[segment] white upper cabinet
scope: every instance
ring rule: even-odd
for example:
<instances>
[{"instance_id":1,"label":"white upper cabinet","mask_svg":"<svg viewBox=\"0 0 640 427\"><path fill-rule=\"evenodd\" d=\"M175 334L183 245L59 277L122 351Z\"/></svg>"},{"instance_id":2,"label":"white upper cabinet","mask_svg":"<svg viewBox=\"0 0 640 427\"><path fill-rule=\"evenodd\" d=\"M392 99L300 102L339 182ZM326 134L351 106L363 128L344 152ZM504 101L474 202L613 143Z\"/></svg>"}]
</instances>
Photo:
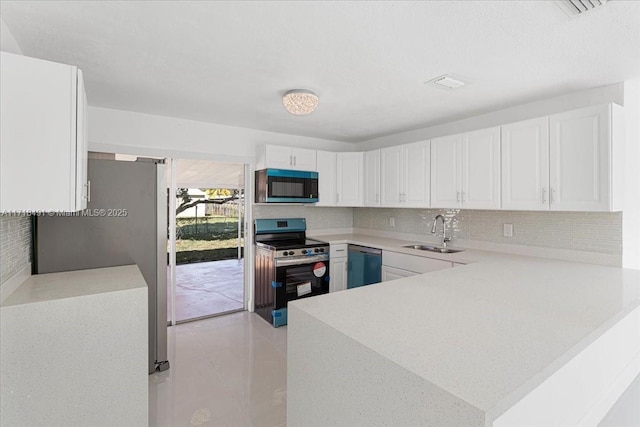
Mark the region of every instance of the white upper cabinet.
<instances>
[{"instance_id":1,"label":"white upper cabinet","mask_svg":"<svg viewBox=\"0 0 640 427\"><path fill-rule=\"evenodd\" d=\"M363 169L364 157L362 152L351 152L347 153L337 153L337 189L338 187L337 202L337 206L363 206L363 192L364 188L363 183Z\"/></svg>"},{"instance_id":2,"label":"white upper cabinet","mask_svg":"<svg viewBox=\"0 0 640 427\"><path fill-rule=\"evenodd\" d=\"M431 207L444 208L492 209L500 209L500 131L499 127L495 127L466 133L433 139L431 143Z\"/></svg>"},{"instance_id":3,"label":"white upper cabinet","mask_svg":"<svg viewBox=\"0 0 640 427\"><path fill-rule=\"evenodd\" d=\"M301 148L289 147L267 144L259 148L257 169L270 168L309 171L316 171L317 166L316 159L316 150L307 149Z\"/></svg>"},{"instance_id":4,"label":"white upper cabinet","mask_svg":"<svg viewBox=\"0 0 640 427\"><path fill-rule=\"evenodd\" d=\"M461 197L463 209L500 209L500 127L494 127L463 134L462 145L462 186Z\"/></svg>"},{"instance_id":5,"label":"white upper cabinet","mask_svg":"<svg viewBox=\"0 0 640 427\"><path fill-rule=\"evenodd\" d=\"M364 153L364 197L363 202L364 206L380 206L380 150L375 150Z\"/></svg>"},{"instance_id":6,"label":"white upper cabinet","mask_svg":"<svg viewBox=\"0 0 640 427\"><path fill-rule=\"evenodd\" d=\"M570 211L608 211L621 209L621 195L624 166L623 141L624 130L621 106L609 104L576 110L550 116L550 206L551 210Z\"/></svg>"},{"instance_id":7,"label":"white upper cabinet","mask_svg":"<svg viewBox=\"0 0 640 427\"><path fill-rule=\"evenodd\" d=\"M509 210L549 210L549 117L543 117L506 125L501 127L502 175L502 208Z\"/></svg>"},{"instance_id":8,"label":"white upper cabinet","mask_svg":"<svg viewBox=\"0 0 640 427\"><path fill-rule=\"evenodd\" d=\"M461 191L462 174L461 169L462 135L455 135L431 139L431 207L436 208L459 208L462 206L461 201Z\"/></svg>"},{"instance_id":9,"label":"white upper cabinet","mask_svg":"<svg viewBox=\"0 0 640 427\"><path fill-rule=\"evenodd\" d=\"M381 183L380 187L381 199L381 206L388 207L396 207L401 205L402 197L402 163L403 159L401 146L395 146L386 148L380 150L381 176Z\"/></svg>"},{"instance_id":10,"label":"white upper cabinet","mask_svg":"<svg viewBox=\"0 0 640 427\"><path fill-rule=\"evenodd\" d=\"M335 152L317 151L317 171L319 175L319 201L315 206L335 206L337 202L337 155Z\"/></svg>"},{"instance_id":11,"label":"white upper cabinet","mask_svg":"<svg viewBox=\"0 0 640 427\"><path fill-rule=\"evenodd\" d=\"M87 107L82 74L76 67L8 53L0 52L0 211L16 211L25 210L74 212L85 208L87 200Z\"/></svg>"},{"instance_id":12,"label":"white upper cabinet","mask_svg":"<svg viewBox=\"0 0 640 427\"><path fill-rule=\"evenodd\" d=\"M429 140L403 145L403 206L412 207L430 207L430 145Z\"/></svg>"},{"instance_id":13,"label":"white upper cabinet","mask_svg":"<svg viewBox=\"0 0 640 427\"><path fill-rule=\"evenodd\" d=\"M382 206L394 207L429 207L430 156L429 141L419 142L386 148L381 150L381 188Z\"/></svg>"}]
</instances>

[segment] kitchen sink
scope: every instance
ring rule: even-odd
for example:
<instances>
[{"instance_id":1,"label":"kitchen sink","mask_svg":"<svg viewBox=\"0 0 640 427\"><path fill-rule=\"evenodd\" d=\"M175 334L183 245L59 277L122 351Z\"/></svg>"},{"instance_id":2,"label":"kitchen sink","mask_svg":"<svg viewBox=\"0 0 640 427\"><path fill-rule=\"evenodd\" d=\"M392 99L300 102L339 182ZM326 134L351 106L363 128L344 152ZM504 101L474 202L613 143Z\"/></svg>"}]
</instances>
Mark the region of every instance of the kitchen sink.
<instances>
[{"instance_id":1,"label":"kitchen sink","mask_svg":"<svg viewBox=\"0 0 640 427\"><path fill-rule=\"evenodd\" d=\"M446 253L444 254L461 252L464 250L458 249L452 249L444 247L440 247L427 245L407 245L402 247L407 248L419 250L432 252L437 253Z\"/></svg>"}]
</instances>

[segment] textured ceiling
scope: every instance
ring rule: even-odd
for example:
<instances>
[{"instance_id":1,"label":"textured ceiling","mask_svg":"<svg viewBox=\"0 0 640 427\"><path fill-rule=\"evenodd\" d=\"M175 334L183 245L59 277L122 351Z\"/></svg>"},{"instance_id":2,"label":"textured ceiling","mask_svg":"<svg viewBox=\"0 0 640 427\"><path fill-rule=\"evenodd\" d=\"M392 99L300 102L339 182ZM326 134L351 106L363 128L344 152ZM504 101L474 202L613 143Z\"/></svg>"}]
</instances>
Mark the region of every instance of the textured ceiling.
<instances>
[{"instance_id":1,"label":"textured ceiling","mask_svg":"<svg viewBox=\"0 0 640 427\"><path fill-rule=\"evenodd\" d=\"M454 120L533 100L640 77L640 2L615 0L580 17L568 18L553 1L307 2L132 2L34 2L0 1L0 13L25 55L78 65L84 72L90 105L149 113L292 134L354 142ZM291 88L311 89L321 97L315 113L300 118L289 114L281 106L280 95ZM466 78L471 84L452 93L422 83L447 72Z\"/></svg>"},{"instance_id":2,"label":"textured ceiling","mask_svg":"<svg viewBox=\"0 0 640 427\"><path fill-rule=\"evenodd\" d=\"M244 188L244 164L239 164L223 163L210 161L196 160L177 160L176 182L179 187L216 188L229 188L231 189Z\"/></svg>"}]
</instances>

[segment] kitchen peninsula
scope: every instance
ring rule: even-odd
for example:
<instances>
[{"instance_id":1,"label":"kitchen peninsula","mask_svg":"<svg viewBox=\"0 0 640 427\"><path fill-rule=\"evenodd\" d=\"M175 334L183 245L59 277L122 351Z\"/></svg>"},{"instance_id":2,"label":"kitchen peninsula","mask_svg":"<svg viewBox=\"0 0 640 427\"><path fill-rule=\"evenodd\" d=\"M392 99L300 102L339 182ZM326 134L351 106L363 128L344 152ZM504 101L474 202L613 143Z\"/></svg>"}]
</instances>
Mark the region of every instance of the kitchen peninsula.
<instances>
[{"instance_id":1,"label":"kitchen peninsula","mask_svg":"<svg viewBox=\"0 0 640 427\"><path fill-rule=\"evenodd\" d=\"M147 285L137 265L32 275L2 302L0 310L0 353L1 377L0 426L76 425L99 426L145 426L149 424L147 363L148 357L147 336L148 318Z\"/></svg>"},{"instance_id":2,"label":"kitchen peninsula","mask_svg":"<svg viewBox=\"0 0 640 427\"><path fill-rule=\"evenodd\" d=\"M532 425L595 425L640 371L640 271L571 262L478 251L468 250L453 255L438 254L437 258L471 263L424 274L293 302L289 306L288 347L288 422L290 426L361 425L495 426ZM351 240L366 244L367 236L354 236ZM336 240L343 242L350 237L341 236ZM398 252L411 251L398 246ZM373 237L370 242L385 240Z\"/></svg>"}]
</instances>

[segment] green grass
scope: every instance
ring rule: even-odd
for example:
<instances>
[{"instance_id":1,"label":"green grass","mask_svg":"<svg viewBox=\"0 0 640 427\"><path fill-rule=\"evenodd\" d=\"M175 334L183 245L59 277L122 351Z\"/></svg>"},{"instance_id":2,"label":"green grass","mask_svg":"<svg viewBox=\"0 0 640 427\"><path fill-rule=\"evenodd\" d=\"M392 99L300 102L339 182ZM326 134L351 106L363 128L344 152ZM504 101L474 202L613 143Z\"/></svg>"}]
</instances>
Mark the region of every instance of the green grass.
<instances>
[{"instance_id":1,"label":"green grass","mask_svg":"<svg viewBox=\"0 0 640 427\"><path fill-rule=\"evenodd\" d=\"M178 264L193 262L208 261L237 258L238 230L238 217L231 217L211 216L197 218L197 225L195 218L177 218L177 225L176 256Z\"/></svg>"}]
</instances>

